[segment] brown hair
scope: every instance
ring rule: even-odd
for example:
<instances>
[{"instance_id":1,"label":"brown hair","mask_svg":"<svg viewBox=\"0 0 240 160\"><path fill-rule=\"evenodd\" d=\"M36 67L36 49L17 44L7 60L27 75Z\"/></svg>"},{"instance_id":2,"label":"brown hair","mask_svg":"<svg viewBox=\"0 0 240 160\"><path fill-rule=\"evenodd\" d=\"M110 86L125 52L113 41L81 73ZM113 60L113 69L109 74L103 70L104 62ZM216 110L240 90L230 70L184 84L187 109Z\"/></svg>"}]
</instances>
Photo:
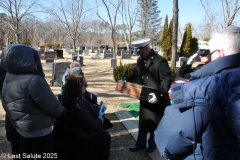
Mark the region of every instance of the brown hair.
<instances>
[{"instance_id":1,"label":"brown hair","mask_svg":"<svg viewBox=\"0 0 240 160\"><path fill-rule=\"evenodd\" d=\"M64 88L64 93L67 94L72 97L72 98L81 100L83 96L82 90L82 86L86 83L85 80L84 76L75 74L76 75L72 75L66 76L66 82Z\"/></svg>"}]
</instances>

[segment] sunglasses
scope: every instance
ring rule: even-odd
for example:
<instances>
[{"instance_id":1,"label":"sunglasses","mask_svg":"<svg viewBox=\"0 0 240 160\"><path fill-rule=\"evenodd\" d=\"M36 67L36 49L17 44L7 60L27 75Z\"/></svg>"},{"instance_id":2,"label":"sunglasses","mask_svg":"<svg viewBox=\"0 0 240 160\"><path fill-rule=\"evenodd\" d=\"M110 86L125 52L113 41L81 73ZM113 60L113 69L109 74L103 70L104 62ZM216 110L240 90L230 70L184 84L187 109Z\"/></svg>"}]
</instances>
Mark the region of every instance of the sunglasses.
<instances>
[{"instance_id":1,"label":"sunglasses","mask_svg":"<svg viewBox=\"0 0 240 160\"><path fill-rule=\"evenodd\" d=\"M218 50L215 50L211 52L207 57L208 58L210 58L213 53L217 51Z\"/></svg>"}]
</instances>

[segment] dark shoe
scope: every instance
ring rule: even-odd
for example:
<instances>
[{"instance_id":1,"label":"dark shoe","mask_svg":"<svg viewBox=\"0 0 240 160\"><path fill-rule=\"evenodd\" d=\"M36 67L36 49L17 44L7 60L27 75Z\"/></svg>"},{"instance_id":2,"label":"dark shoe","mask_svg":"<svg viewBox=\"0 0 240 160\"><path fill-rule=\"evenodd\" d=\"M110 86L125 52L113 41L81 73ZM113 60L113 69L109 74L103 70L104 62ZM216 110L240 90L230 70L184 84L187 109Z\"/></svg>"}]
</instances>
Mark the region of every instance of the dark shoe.
<instances>
[{"instance_id":1,"label":"dark shoe","mask_svg":"<svg viewBox=\"0 0 240 160\"><path fill-rule=\"evenodd\" d=\"M130 153L131 152L134 152L145 149L145 147L144 147L133 146L129 148Z\"/></svg>"},{"instance_id":2,"label":"dark shoe","mask_svg":"<svg viewBox=\"0 0 240 160\"><path fill-rule=\"evenodd\" d=\"M155 151L154 150L156 149L156 146L149 146L146 150L147 153L151 153Z\"/></svg>"}]
</instances>

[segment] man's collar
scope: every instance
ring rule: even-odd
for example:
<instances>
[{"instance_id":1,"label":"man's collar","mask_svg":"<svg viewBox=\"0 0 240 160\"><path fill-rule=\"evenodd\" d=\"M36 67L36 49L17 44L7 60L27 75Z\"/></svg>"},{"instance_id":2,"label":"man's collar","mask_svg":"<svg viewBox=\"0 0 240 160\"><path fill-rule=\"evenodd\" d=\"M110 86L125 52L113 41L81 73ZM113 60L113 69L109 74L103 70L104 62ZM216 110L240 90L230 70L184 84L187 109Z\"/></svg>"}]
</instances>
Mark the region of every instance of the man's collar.
<instances>
[{"instance_id":1,"label":"man's collar","mask_svg":"<svg viewBox=\"0 0 240 160\"><path fill-rule=\"evenodd\" d=\"M208 63L198 70L194 72L190 73L191 77L190 81L191 80L197 79L213 75L214 74L220 73L222 71L228 69L236 68L240 67L239 58L240 60L240 53L236 53L238 54L228 55L230 56L221 57L215 60Z\"/></svg>"}]
</instances>

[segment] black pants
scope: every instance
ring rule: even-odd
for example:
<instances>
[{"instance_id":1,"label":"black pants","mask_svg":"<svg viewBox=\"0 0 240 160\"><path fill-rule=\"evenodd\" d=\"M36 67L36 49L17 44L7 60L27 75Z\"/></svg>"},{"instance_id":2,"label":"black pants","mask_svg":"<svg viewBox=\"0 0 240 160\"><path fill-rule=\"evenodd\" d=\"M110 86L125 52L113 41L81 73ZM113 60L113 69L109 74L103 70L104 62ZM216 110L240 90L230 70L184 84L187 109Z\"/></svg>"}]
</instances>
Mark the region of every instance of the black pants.
<instances>
[{"instance_id":1,"label":"black pants","mask_svg":"<svg viewBox=\"0 0 240 160\"><path fill-rule=\"evenodd\" d=\"M93 145L96 152L97 150L97 160L108 160L110 151L111 143L111 138L110 134L106 131L102 129L100 129L98 133L95 135L89 140L89 145L90 143L92 147Z\"/></svg>"},{"instance_id":2,"label":"black pants","mask_svg":"<svg viewBox=\"0 0 240 160\"><path fill-rule=\"evenodd\" d=\"M48 153L53 154L54 152L53 134L52 132L48 134L47 135L42 137L26 138L20 135L20 150L22 157L20 158L24 159L23 155L31 155L29 154L35 155L39 155L42 157L36 159L53 159L54 155L45 155ZM31 158L29 159L33 159L35 158Z\"/></svg>"},{"instance_id":3,"label":"black pants","mask_svg":"<svg viewBox=\"0 0 240 160\"><path fill-rule=\"evenodd\" d=\"M138 134L136 145L137 146L143 148L147 147L146 146L147 140L147 136L148 132L139 131ZM156 146L154 138L154 132L149 132L150 134L150 136L148 140L148 146Z\"/></svg>"},{"instance_id":4,"label":"black pants","mask_svg":"<svg viewBox=\"0 0 240 160\"><path fill-rule=\"evenodd\" d=\"M8 141L12 143L11 144L12 154L16 155L20 154L20 135L13 126L10 121L8 117L7 116L6 114L5 118L5 122L6 136ZM13 158L14 160L19 158Z\"/></svg>"}]
</instances>

